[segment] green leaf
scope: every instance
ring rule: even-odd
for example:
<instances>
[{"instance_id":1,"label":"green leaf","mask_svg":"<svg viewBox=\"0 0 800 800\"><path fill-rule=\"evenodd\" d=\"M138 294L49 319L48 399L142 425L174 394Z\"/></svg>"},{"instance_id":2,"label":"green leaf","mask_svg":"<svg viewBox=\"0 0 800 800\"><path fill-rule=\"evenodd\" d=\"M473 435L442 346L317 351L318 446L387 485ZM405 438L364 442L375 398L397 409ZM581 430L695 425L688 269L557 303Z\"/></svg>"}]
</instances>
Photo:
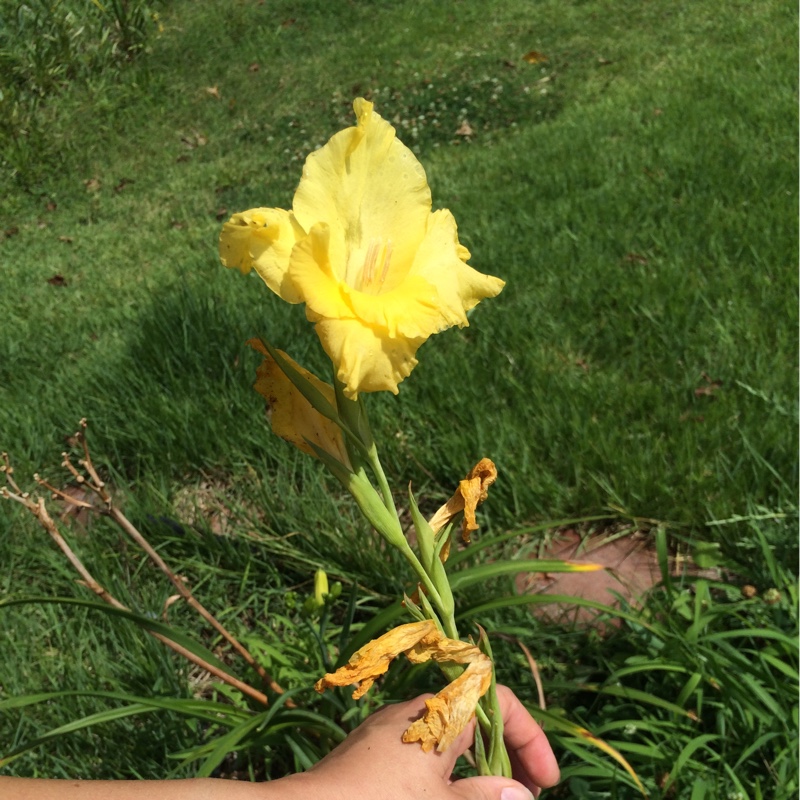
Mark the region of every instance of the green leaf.
<instances>
[{"instance_id":1,"label":"green leaf","mask_svg":"<svg viewBox=\"0 0 800 800\"><path fill-rule=\"evenodd\" d=\"M768 653L760 653L759 657L788 678L793 684L797 685L800 680L799 672L783 661Z\"/></svg>"},{"instance_id":2,"label":"green leaf","mask_svg":"<svg viewBox=\"0 0 800 800\"><path fill-rule=\"evenodd\" d=\"M506 560L471 567L451 574L450 583L454 592L468 587L477 583L482 583L502 575L536 572L547 572L574 573L599 571L604 569L603 565L557 560L526 560L512 561Z\"/></svg>"},{"instance_id":3,"label":"green leaf","mask_svg":"<svg viewBox=\"0 0 800 800\"><path fill-rule=\"evenodd\" d=\"M66 724L52 730L43 735L16 748L0 759L0 768L4 767L23 754L53 739L96 725L139 714L149 713L156 710L141 703L137 703L121 708L111 709L93 714Z\"/></svg>"},{"instance_id":4,"label":"green leaf","mask_svg":"<svg viewBox=\"0 0 800 800\"><path fill-rule=\"evenodd\" d=\"M434 534L429 524L419 510L418 505L409 484L408 490L409 506L417 538L417 545L419 549L422 563L424 568L429 575L432 575L435 555L434 552Z\"/></svg>"},{"instance_id":5,"label":"green leaf","mask_svg":"<svg viewBox=\"0 0 800 800\"><path fill-rule=\"evenodd\" d=\"M703 748L707 750L716 761L719 757L714 751L707 747L708 743L716 740L720 738L718 734L703 734L689 741L683 748L673 764L663 788L665 794L675 781L681 770L699 748Z\"/></svg>"},{"instance_id":6,"label":"green leaf","mask_svg":"<svg viewBox=\"0 0 800 800\"><path fill-rule=\"evenodd\" d=\"M765 708L769 711L772 716L780 718L784 712L773 697L769 693L760 682L751 675L743 673L732 678L742 683L746 689L749 695L758 699ZM756 711L754 710L751 705L751 710Z\"/></svg>"},{"instance_id":7,"label":"green leaf","mask_svg":"<svg viewBox=\"0 0 800 800\"><path fill-rule=\"evenodd\" d=\"M364 474L355 474L324 450L308 440L306 440L318 457L351 495L372 527L393 546L402 549L409 548L397 516L388 510L381 497Z\"/></svg>"},{"instance_id":8,"label":"green leaf","mask_svg":"<svg viewBox=\"0 0 800 800\"><path fill-rule=\"evenodd\" d=\"M674 703L647 692L633 688L613 685L609 686L601 686L597 684L578 684L576 688L635 701L665 709L683 717L687 717L696 721L696 716L693 712L689 711Z\"/></svg>"},{"instance_id":9,"label":"green leaf","mask_svg":"<svg viewBox=\"0 0 800 800\"><path fill-rule=\"evenodd\" d=\"M229 704L208 700L155 697L143 697L120 692L106 691L65 690L61 691L42 693L13 697L0 702L0 712L70 697L86 697L110 699L133 704L137 703L150 706L155 710L173 711L184 715L222 724L234 724L231 720L247 718L253 712Z\"/></svg>"},{"instance_id":10,"label":"green leaf","mask_svg":"<svg viewBox=\"0 0 800 800\"><path fill-rule=\"evenodd\" d=\"M743 628L745 629L721 631L707 636L702 639L705 643L727 639L747 637L757 639L773 639L781 642L787 645L795 651L798 649L798 638L795 636L790 636L777 629L763 628Z\"/></svg>"},{"instance_id":11,"label":"green leaf","mask_svg":"<svg viewBox=\"0 0 800 800\"><path fill-rule=\"evenodd\" d=\"M206 759L197 771L197 777L202 778L209 777L229 753L236 748L245 737L262 723L264 718L268 712L262 712L249 719L242 722L215 740L213 749Z\"/></svg>"},{"instance_id":12,"label":"green leaf","mask_svg":"<svg viewBox=\"0 0 800 800\"><path fill-rule=\"evenodd\" d=\"M702 569L710 569L723 563L724 560L719 543L713 542L697 542L692 550L692 558L696 565Z\"/></svg>"},{"instance_id":13,"label":"green leaf","mask_svg":"<svg viewBox=\"0 0 800 800\"><path fill-rule=\"evenodd\" d=\"M523 605L543 605L555 603L566 604L590 608L628 621L655 633L657 632L656 628L635 614L623 611L586 598L582 598L569 595L531 594L524 595L512 595L500 597L475 606L466 608L457 615L458 620L475 616L502 608Z\"/></svg>"},{"instance_id":14,"label":"green leaf","mask_svg":"<svg viewBox=\"0 0 800 800\"><path fill-rule=\"evenodd\" d=\"M684 685L679 694L676 701L678 706L684 706L688 698L693 694L700 683L703 676L698 672L694 672L689 678Z\"/></svg>"},{"instance_id":15,"label":"green leaf","mask_svg":"<svg viewBox=\"0 0 800 800\"><path fill-rule=\"evenodd\" d=\"M744 750L742 752L734 765L734 769L738 769L744 764L751 755L759 750L768 742L782 735L774 730L761 735Z\"/></svg>"},{"instance_id":16,"label":"green leaf","mask_svg":"<svg viewBox=\"0 0 800 800\"><path fill-rule=\"evenodd\" d=\"M656 527L655 536L656 552L662 580L664 585L670 593L672 589L672 579L669 567L669 555L666 531L663 526Z\"/></svg>"},{"instance_id":17,"label":"green leaf","mask_svg":"<svg viewBox=\"0 0 800 800\"><path fill-rule=\"evenodd\" d=\"M685 667L677 664L666 663L656 660L647 660L637 664L621 668L615 671L611 674L610 678L614 680L619 680L623 677L635 674L644 673L649 674L658 671L689 674L689 670Z\"/></svg>"},{"instance_id":18,"label":"green leaf","mask_svg":"<svg viewBox=\"0 0 800 800\"><path fill-rule=\"evenodd\" d=\"M704 800L707 794L710 790L712 786L705 778L699 777L694 780L690 800Z\"/></svg>"},{"instance_id":19,"label":"green leaf","mask_svg":"<svg viewBox=\"0 0 800 800\"><path fill-rule=\"evenodd\" d=\"M535 533L596 521L609 520L617 518L607 515L599 515L579 518L573 518L549 521L532 526L516 529L497 536L488 536L476 538L471 545L451 554L448 560L450 564L454 565L473 556L482 549L491 549L507 541Z\"/></svg>"},{"instance_id":20,"label":"green leaf","mask_svg":"<svg viewBox=\"0 0 800 800\"><path fill-rule=\"evenodd\" d=\"M285 741L291 750L295 758L295 767L298 772L310 770L313 767L317 760L313 751L310 747L307 742L300 742L293 736L289 735L285 737Z\"/></svg>"},{"instance_id":21,"label":"green leaf","mask_svg":"<svg viewBox=\"0 0 800 800\"><path fill-rule=\"evenodd\" d=\"M586 729L560 716L533 706L527 706L532 716L541 723L546 721L549 727L553 727L563 732L570 734L573 740L588 743L610 756L627 772L637 789L647 798L647 793L642 783L634 769L628 762L615 748ZM574 748L574 744L569 748L575 750L583 748Z\"/></svg>"},{"instance_id":22,"label":"green leaf","mask_svg":"<svg viewBox=\"0 0 800 800\"><path fill-rule=\"evenodd\" d=\"M342 421L337 410L314 386L311 382L297 370L292 365L283 355L266 340L265 338L259 339L283 373L313 407L317 411L323 416L341 427Z\"/></svg>"}]
</instances>

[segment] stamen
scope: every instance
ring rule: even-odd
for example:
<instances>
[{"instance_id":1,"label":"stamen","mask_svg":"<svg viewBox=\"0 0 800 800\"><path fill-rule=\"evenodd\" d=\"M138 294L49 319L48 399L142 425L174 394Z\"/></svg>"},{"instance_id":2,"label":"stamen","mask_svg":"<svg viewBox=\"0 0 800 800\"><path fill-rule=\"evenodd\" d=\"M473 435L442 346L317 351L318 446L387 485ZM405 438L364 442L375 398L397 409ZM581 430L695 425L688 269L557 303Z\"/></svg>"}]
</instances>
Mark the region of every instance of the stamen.
<instances>
[{"instance_id":1,"label":"stamen","mask_svg":"<svg viewBox=\"0 0 800 800\"><path fill-rule=\"evenodd\" d=\"M388 273L392 254L392 240L387 240L386 246L384 252L384 261L382 271L380 278L380 284L384 283Z\"/></svg>"},{"instance_id":2,"label":"stamen","mask_svg":"<svg viewBox=\"0 0 800 800\"><path fill-rule=\"evenodd\" d=\"M375 265L377 260L380 243L380 239L374 238L370 240L365 259L364 266L362 272L362 286L371 282L374 274Z\"/></svg>"}]
</instances>

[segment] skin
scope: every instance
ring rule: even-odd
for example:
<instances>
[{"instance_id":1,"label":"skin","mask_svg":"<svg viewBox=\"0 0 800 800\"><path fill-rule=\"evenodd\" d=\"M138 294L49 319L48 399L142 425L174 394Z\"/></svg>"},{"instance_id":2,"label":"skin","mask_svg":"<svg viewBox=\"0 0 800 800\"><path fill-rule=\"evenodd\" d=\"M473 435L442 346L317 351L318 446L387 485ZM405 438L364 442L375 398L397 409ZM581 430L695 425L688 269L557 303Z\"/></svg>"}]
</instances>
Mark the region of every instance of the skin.
<instances>
[{"instance_id":1,"label":"skin","mask_svg":"<svg viewBox=\"0 0 800 800\"><path fill-rule=\"evenodd\" d=\"M457 759L472 744L474 721L445 753L424 752L416 745L402 743L401 737L410 722L422 716L426 696L381 709L350 734L346 740L308 772L261 784L212 779L197 779L166 781L86 781L0 778L0 796L7 800L254 800L297 800L320 797L330 800L352 800L357 797L379 800L525 800L538 795L540 789L555 785L559 778L558 766L544 733L510 690L500 685L498 694L505 724L505 736L515 780L495 777L474 777L452 782L450 777Z\"/></svg>"}]
</instances>

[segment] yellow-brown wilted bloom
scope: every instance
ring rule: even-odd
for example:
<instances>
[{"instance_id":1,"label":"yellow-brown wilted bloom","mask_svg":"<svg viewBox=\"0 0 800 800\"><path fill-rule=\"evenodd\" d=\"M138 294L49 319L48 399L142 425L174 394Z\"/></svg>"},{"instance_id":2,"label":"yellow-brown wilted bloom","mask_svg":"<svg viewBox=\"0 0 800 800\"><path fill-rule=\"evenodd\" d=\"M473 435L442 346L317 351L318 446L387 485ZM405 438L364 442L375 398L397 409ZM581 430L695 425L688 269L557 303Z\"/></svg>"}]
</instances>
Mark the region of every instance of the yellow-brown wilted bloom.
<instances>
[{"instance_id":1,"label":"yellow-brown wilted bloom","mask_svg":"<svg viewBox=\"0 0 800 800\"><path fill-rule=\"evenodd\" d=\"M246 343L266 357L257 370L257 379L254 387L267 401L272 429L275 434L292 443L302 451L316 457L309 441L349 468L350 464L340 427L319 413L286 376L259 339L251 339ZM320 392L332 407L336 407L335 394L332 387L301 367L282 351L278 351L282 357Z\"/></svg>"},{"instance_id":2,"label":"yellow-brown wilted bloom","mask_svg":"<svg viewBox=\"0 0 800 800\"><path fill-rule=\"evenodd\" d=\"M437 532L446 525L459 513L463 511L464 517L462 523L462 538L465 543L469 543L471 533L479 528L476 519L476 507L488 498L488 487L493 484L497 476L497 470L493 462L489 458L484 458L474 466L465 479L460 482L458 488L451 498L443 505L429 521L432 531Z\"/></svg>"},{"instance_id":3,"label":"yellow-brown wilted bloom","mask_svg":"<svg viewBox=\"0 0 800 800\"><path fill-rule=\"evenodd\" d=\"M446 750L464 729L474 714L478 702L491 685L492 661L474 645L446 638L430 619L399 626L369 643L353 654L347 664L333 673L327 674L314 685L319 693L330 687L359 684L352 695L354 699L360 698L372 685L377 677L385 673L394 659L403 652L412 663L422 663L430 661L468 665L463 673L434 697L426 701L426 711L423 717L412 724L403 735L403 742L419 742L425 752L430 751L435 745L439 752Z\"/></svg>"}]
</instances>

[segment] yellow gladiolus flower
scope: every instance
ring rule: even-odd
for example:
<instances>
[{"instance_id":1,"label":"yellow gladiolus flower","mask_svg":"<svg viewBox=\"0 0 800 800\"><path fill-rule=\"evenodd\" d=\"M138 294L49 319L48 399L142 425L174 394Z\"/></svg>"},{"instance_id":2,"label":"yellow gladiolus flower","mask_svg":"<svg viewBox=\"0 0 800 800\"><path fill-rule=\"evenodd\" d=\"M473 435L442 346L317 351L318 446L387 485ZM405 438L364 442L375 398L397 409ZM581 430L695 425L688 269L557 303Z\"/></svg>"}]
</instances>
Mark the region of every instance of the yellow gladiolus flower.
<instances>
[{"instance_id":1,"label":"yellow gladiolus flower","mask_svg":"<svg viewBox=\"0 0 800 800\"><path fill-rule=\"evenodd\" d=\"M354 699L360 698L374 683L375 679L387 671L392 660L402 653L413 663L423 663L430 660L441 662L467 665L463 673L435 696L426 701L426 711L422 718L414 722L403 735L404 742L420 742L423 751L430 751L435 745L439 752L446 750L464 729L473 716L478 702L491 685L492 661L474 645L446 638L430 619L399 626L370 642L352 655L347 664L332 673L327 674L315 684L316 691L323 692L326 688L359 684L353 694Z\"/></svg>"},{"instance_id":2,"label":"yellow gladiolus flower","mask_svg":"<svg viewBox=\"0 0 800 800\"><path fill-rule=\"evenodd\" d=\"M455 325L467 326L466 312L483 299L499 294L505 282L478 272L466 264L470 254L458 241L456 222L449 210L431 211L431 195L424 170L411 151L396 138L394 128L373 111L373 104L359 97L354 103L357 125L335 134L324 147L308 156L290 211L265 207L234 215L224 226L219 242L222 264L248 272L254 268L273 292L289 303L305 303L307 313L350 398L362 391L398 390L398 385L417 364L416 351L428 337Z\"/></svg>"},{"instance_id":3,"label":"yellow gladiolus flower","mask_svg":"<svg viewBox=\"0 0 800 800\"><path fill-rule=\"evenodd\" d=\"M336 424L319 413L286 376L259 339L251 339L247 343L266 358L257 369L257 377L254 387L267 401L272 429L275 434L295 445L302 451L316 457L310 441L350 469L350 462L340 429ZM334 389L300 366L282 351L277 351L302 375L335 407Z\"/></svg>"}]
</instances>

